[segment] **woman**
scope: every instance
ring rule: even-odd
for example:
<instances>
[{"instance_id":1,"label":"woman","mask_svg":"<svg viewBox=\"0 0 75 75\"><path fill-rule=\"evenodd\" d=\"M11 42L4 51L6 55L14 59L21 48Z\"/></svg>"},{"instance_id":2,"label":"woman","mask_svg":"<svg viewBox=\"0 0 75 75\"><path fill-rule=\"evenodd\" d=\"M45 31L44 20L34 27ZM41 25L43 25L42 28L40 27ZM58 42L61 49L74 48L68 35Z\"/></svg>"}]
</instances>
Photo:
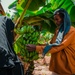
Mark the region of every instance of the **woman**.
<instances>
[{"instance_id":1,"label":"woman","mask_svg":"<svg viewBox=\"0 0 75 75\"><path fill-rule=\"evenodd\" d=\"M51 53L51 58L50 63L49 70L56 73L60 75L70 75L75 74L75 28L72 26L71 25L70 18L68 14L64 9L60 8L61 9L57 9L54 13L54 19L57 26L57 28L55 32L54 36L50 42L50 45L44 46L42 46L38 45L39 46L31 45L32 44L27 45L27 49L30 51L34 51L35 49L38 53L42 53L44 57L47 52Z\"/></svg>"}]
</instances>

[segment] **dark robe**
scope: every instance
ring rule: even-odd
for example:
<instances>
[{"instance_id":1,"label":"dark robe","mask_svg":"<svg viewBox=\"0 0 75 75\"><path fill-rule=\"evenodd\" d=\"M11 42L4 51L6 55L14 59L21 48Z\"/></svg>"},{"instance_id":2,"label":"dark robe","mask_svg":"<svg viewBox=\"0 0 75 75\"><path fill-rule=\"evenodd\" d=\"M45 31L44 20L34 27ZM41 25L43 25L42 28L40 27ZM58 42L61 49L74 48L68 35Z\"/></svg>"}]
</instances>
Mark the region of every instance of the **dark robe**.
<instances>
[{"instance_id":1,"label":"dark robe","mask_svg":"<svg viewBox=\"0 0 75 75\"><path fill-rule=\"evenodd\" d=\"M13 32L12 31L14 30L14 26L15 26L11 19L10 19L5 16L0 16L0 75L24 75L24 71L23 66L21 62L15 52L13 48L13 40L14 36L13 38Z\"/></svg>"}]
</instances>

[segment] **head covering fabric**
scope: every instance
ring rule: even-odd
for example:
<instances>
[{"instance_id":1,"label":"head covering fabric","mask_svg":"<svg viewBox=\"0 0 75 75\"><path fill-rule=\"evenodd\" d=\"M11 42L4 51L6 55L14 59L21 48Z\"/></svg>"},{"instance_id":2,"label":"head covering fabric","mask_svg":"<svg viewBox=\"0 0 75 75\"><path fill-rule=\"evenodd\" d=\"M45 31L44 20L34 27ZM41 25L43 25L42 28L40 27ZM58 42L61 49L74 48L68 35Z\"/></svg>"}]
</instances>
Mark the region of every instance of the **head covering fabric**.
<instances>
[{"instance_id":1,"label":"head covering fabric","mask_svg":"<svg viewBox=\"0 0 75 75\"><path fill-rule=\"evenodd\" d=\"M7 20L10 19L5 16L0 16L0 57L2 58L0 59L0 68L3 68L3 67L10 67L10 66L13 67L14 66L14 62L12 61L12 59L15 59L13 57L15 57L15 54L13 53L13 50L9 48L8 43L10 41L8 40L9 38L7 38L7 34L9 34L9 37L12 36L8 33L11 32L11 30L13 30L14 29L14 25L11 23L10 24L7 23L8 22ZM11 27L9 27L10 31L8 31L6 27L7 27L7 25L9 26L9 25L11 25ZM10 23L11 21L9 21ZM10 38L10 39L12 39ZM9 44L10 44L10 43Z\"/></svg>"},{"instance_id":2,"label":"head covering fabric","mask_svg":"<svg viewBox=\"0 0 75 75\"><path fill-rule=\"evenodd\" d=\"M68 32L69 31L71 26L71 22L69 14L62 8L58 9L54 12L54 15L58 14L56 13L60 13L64 14L64 22L62 24L61 23L58 31L58 35L57 35L55 43L48 45L47 44L43 51L43 56L45 56L45 55L53 46L57 46L62 42L63 38Z\"/></svg>"},{"instance_id":3,"label":"head covering fabric","mask_svg":"<svg viewBox=\"0 0 75 75\"><path fill-rule=\"evenodd\" d=\"M24 69L22 64L20 60L14 51L13 46L12 48L13 38L12 30L14 30L14 28L15 24L13 23L11 19L5 16L0 16L0 72L1 70L0 75L9 75L7 74L14 75L24 75Z\"/></svg>"}]
</instances>

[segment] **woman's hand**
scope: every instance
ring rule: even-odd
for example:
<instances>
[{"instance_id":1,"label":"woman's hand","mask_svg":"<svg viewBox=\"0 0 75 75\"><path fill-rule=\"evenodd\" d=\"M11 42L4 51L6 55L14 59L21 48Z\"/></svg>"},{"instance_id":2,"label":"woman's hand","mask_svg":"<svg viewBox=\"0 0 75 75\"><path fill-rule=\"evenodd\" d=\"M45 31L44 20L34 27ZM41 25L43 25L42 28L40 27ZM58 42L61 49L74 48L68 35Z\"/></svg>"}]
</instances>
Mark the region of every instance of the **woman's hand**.
<instances>
[{"instance_id":1,"label":"woman's hand","mask_svg":"<svg viewBox=\"0 0 75 75\"><path fill-rule=\"evenodd\" d=\"M26 47L27 50L31 52L31 51L35 51L36 49L36 45L31 44L27 44Z\"/></svg>"}]
</instances>

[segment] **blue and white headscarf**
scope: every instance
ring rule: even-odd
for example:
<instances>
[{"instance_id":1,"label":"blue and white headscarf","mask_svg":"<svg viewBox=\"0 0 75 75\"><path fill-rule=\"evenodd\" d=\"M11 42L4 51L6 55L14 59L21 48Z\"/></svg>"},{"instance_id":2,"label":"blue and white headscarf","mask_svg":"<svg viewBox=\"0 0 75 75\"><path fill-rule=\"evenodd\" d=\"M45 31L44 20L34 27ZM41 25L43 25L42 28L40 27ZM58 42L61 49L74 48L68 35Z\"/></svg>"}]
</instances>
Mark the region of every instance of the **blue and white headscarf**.
<instances>
[{"instance_id":1,"label":"blue and white headscarf","mask_svg":"<svg viewBox=\"0 0 75 75\"><path fill-rule=\"evenodd\" d=\"M60 27L58 31L58 35L57 35L55 43L48 45L47 44L43 51L43 56L45 56L45 55L53 46L57 46L62 42L63 38L68 32L70 30L71 22L70 18L67 12L62 8L58 9L54 12L54 15L58 13L60 13L64 14L64 23L59 25L61 26Z\"/></svg>"}]
</instances>

